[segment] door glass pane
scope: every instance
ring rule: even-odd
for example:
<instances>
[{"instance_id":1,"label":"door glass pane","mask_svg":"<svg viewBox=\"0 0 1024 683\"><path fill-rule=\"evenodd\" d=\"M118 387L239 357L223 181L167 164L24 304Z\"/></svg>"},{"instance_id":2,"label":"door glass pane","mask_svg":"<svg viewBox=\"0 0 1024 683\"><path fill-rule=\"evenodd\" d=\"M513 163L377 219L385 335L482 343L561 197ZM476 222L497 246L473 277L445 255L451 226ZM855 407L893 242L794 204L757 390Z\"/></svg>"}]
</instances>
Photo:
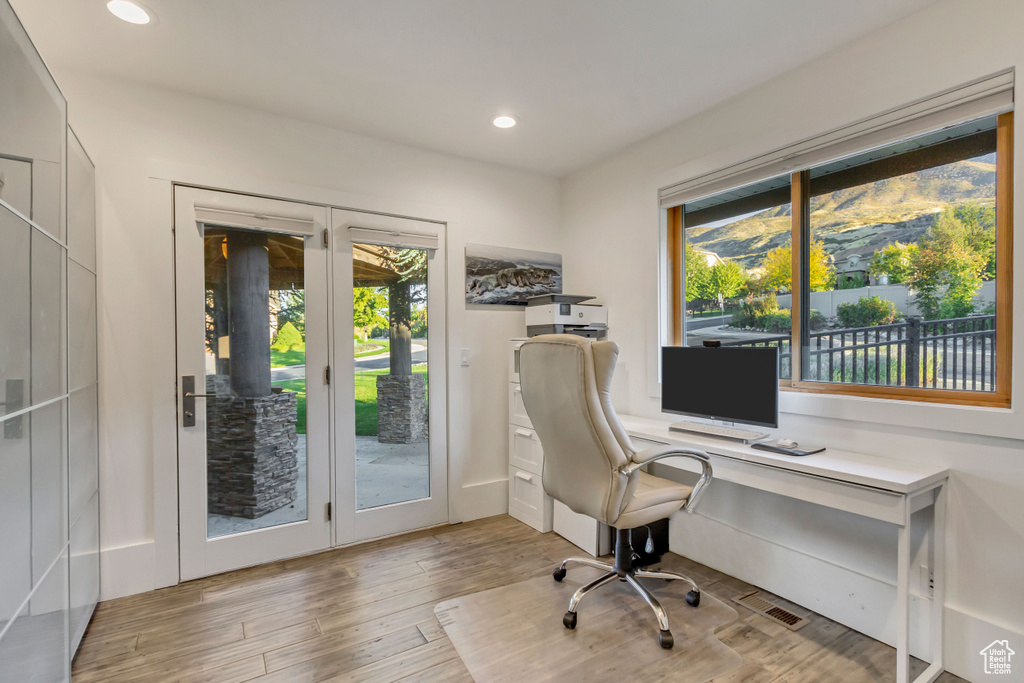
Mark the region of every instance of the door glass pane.
<instances>
[{"instance_id":1,"label":"door glass pane","mask_svg":"<svg viewBox=\"0 0 1024 683\"><path fill-rule=\"evenodd\" d=\"M427 351L427 251L353 243L353 290L355 379L356 501L358 510L425 498L430 496L427 393L428 376Z\"/></svg>"},{"instance_id":2,"label":"door glass pane","mask_svg":"<svg viewBox=\"0 0 1024 683\"><path fill-rule=\"evenodd\" d=\"M216 396L206 399L208 538L213 538L307 519L304 237L208 227L204 234L206 336L205 340L206 362L205 393Z\"/></svg>"}]
</instances>

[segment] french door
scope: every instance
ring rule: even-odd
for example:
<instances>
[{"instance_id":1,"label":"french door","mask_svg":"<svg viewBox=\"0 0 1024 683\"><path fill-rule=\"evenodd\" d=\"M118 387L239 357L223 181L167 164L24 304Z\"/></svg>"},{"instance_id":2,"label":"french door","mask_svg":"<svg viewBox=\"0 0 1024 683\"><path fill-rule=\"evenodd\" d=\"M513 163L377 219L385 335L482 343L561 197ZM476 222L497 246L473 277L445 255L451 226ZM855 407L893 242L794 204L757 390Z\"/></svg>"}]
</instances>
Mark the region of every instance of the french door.
<instances>
[{"instance_id":1,"label":"french door","mask_svg":"<svg viewBox=\"0 0 1024 683\"><path fill-rule=\"evenodd\" d=\"M185 580L326 548L332 543L329 513L330 487L329 390L326 373L329 346L328 251L324 244L328 210L323 207L178 186L174 187L178 394L180 573Z\"/></svg>"},{"instance_id":2,"label":"french door","mask_svg":"<svg viewBox=\"0 0 1024 683\"><path fill-rule=\"evenodd\" d=\"M332 210L333 303L335 332L333 346L337 380L333 380L336 472L337 544L343 544L442 523L448 520L446 419L445 280L444 224L337 209Z\"/></svg>"}]
</instances>

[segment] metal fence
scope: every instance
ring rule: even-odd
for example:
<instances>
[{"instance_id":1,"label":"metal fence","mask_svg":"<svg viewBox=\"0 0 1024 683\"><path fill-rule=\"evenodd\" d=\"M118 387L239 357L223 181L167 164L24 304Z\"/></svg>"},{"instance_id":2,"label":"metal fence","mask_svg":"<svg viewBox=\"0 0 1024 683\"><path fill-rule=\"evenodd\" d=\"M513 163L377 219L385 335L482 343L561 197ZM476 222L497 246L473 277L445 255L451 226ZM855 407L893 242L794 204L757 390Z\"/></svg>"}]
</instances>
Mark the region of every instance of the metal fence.
<instances>
[{"instance_id":1,"label":"metal fence","mask_svg":"<svg viewBox=\"0 0 1024 683\"><path fill-rule=\"evenodd\" d=\"M995 315L928 321L912 316L903 323L815 332L810 334L804 379L829 382L979 391L995 391ZM747 340L728 342L726 346L775 346L779 348L781 378L791 377L792 349L789 335L771 335Z\"/></svg>"}]
</instances>

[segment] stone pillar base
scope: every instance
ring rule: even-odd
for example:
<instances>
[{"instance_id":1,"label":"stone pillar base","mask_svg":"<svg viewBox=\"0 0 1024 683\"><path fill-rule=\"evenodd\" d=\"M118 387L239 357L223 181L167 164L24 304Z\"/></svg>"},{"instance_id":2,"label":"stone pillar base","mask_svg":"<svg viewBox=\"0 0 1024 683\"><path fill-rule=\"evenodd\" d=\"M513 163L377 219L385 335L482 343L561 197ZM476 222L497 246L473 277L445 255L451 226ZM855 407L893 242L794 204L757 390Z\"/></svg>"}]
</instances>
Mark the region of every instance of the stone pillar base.
<instances>
[{"instance_id":1,"label":"stone pillar base","mask_svg":"<svg viewBox=\"0 0 1024 683\"><path fill-rule=\"evenodd\" d=\"M254 519L295 501L298 476L298 461L296 423L297 417L297 397L295 393L287 392L256 398L242 398L228 397L207 399L207 442L208 512Z\"/></svg>"},{"instance_id":2,"label":"stone pillar base","mask_svg":"<svg viewBox=\"0 0 1024 683\"><path fill-rule=\"evenodd\" d=\"M406 444L424 442L428 437L428 421L426 379L426 374L415 374L406 376L382 375L376 377L378 412L378 441L382 443Z\"/></svg>"}]
</instances>

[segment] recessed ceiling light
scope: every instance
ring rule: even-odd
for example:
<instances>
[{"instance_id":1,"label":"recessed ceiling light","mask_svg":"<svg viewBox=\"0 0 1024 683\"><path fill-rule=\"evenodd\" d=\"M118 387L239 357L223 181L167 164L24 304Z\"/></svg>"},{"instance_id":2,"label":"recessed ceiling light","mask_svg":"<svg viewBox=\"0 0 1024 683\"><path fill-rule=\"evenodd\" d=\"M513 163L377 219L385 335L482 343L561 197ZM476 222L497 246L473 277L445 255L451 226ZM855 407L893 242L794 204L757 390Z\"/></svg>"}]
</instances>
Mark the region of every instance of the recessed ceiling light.
<instances>
[{"instance_id":1,"label":"recessed ceiling light","mask_svg":"<svg viewBox=\"0 0 1024 683\"><path fill-rule=\"evenodd\" d=\"M507 115L498 115L493 120L493 125L500 128L509 128L513 127L517 124L517 120L515 117Z\"/></svg>"},{"instance_id":2,"label":"recessed ceiling light","mask_svg":"<svg viewBox=\"0 0 1024 683\"><path fill-rule=\"evenodd\" d=\"M133 24L142 25L150 23L151 19L150 13L141 6L128 0L110 0L107 4L108 10L118 18Z\"/></svg>"}]
</instances>

